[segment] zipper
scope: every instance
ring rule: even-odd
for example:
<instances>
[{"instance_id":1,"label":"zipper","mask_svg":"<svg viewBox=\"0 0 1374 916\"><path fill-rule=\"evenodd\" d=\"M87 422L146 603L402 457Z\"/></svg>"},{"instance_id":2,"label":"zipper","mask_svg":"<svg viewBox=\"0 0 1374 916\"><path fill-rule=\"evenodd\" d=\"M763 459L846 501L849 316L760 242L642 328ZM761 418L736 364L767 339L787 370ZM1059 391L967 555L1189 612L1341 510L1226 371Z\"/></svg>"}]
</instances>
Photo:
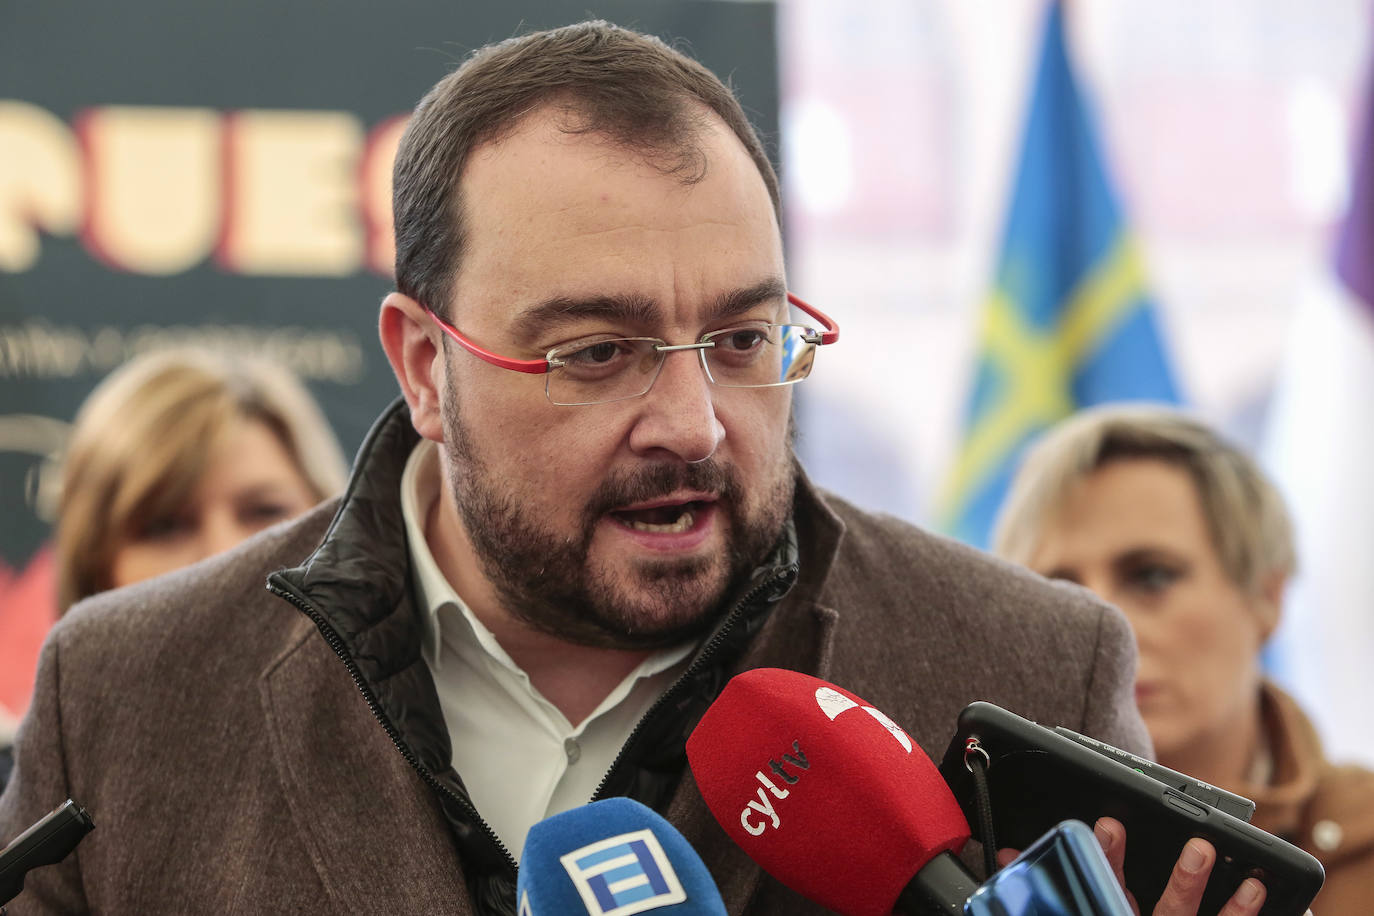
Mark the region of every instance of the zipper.
<instances>
[{"instance_id":1,"label":"zipper","mask_svg":"<svg viewBox=\"0 0 1374 916\"><path fill-rule=\"evenodd\" d=\"M697 657L672 686L661 695L639 721L626 740L589 801L600 801L608 783L644 730L645 724L653 719L659 711L691 678L705 667L733 629L744 616L745 611L764 591L782 584L790 578L794 580L799 568L795 563L783 568L748 592L736 605Z\"/></svg>"},{"instance_id":2,"label":"zipper","mask_svg":"<svg viewBox=\"0 0 1374 916\"><path fill-rule=\"evenodd\" d=\"M330 647L345 665L356 686L372 713L396 748L411 767L415 769L425 783L441 795L457 803L480 828L482 832L501 853L512 874L518 873L518 866L510 852L478 812L470 800L456 793L439 781L435 775L421 763L404 741L389 718L383 710L341 638L329 622L307 601L278 584L275 575L268 580L269 591L292 604L309 617L315 624Z\"/></svg>"},{"instance_id":3,"label":"zipper","mask_svg":"<svg viewBox=\"0 0 1374 916\"><path fill-rule=\"evenodd\" d=\"M343 663L372 714L403 758L434 791L456 803L470 818L504 858L512 873L518 873L518 866L510 852L482 817L470 800L456 793L439 781L429 769L422 764L400 736L394 725L382 709L337 631L309 602L279 584L274 575L268 582L269 591L292 604L313 622L331 649ZM589 801L600 800L611 777L624 761L644 730L645 726L676 693L707 665L744 615L746 610L761 594L795 577L798 567L794 564L782 569L752 589L738 602L695 660L671 687L660 696L636 725L626 740Z\"/></svg>"}]
</instances>

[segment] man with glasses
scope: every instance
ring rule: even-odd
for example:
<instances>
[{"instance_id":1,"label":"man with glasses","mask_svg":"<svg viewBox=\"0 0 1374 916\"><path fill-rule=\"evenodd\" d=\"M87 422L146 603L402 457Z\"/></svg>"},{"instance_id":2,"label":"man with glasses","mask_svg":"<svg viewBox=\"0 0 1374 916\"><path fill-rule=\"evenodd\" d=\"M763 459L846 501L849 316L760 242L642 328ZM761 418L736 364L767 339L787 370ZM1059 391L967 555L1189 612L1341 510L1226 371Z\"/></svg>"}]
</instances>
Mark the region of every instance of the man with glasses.
<instances>
[{"instance_id":1,"label":"man with glasses","mask_svg":"<svg viewBox=\"0 0 1374 916\"><path fill-rule=\"evenodd\" d=\"M839 334L837 323L787 290L776 177L731 91L701 66L658 41L602 23L589 23L511 40L479 51L420 101L396 157L397 290L382 303L379 334L404 396L374 426L343 500L185 573L96 599L70 613L49 639L32 714L20 739L15 788L0 801L0 835L12 833L70 794L91 810L98 826L73 859L30 876L33 911L333 911L514 913L515 858L532 823L598 796L629 795L665 813L703 855L732 913L821 913L756 868L710 818L685 767L684 738L732 673L765 665L808 671L853 689L893 715L931 753L940 753L964 704L983 697L1139 752L1149 748L1131 697L1133 650L1124 619L1080 590L1056 586L887 517L874 517L821 492L804 478L792 453L792 390Z\"/></svg>"}]
</instances>

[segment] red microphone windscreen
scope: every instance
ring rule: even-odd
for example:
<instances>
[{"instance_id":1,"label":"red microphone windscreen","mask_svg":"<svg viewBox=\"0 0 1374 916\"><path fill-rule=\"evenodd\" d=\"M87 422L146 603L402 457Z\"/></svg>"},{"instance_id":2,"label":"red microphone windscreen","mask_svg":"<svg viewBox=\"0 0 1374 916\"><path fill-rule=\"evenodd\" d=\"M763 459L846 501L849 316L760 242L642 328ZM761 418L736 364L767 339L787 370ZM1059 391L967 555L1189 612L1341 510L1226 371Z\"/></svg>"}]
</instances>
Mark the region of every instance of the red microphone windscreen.
<instances>
[{"instance_id":1,"label":"red microphone windscreen","mask_svg":"<svg viewBox=\"0 0 1374 916\"><path fill-rule=\"evenodd\" d=\"M925 864L941 852L959 852L971 833L963 813L927 753L884 714L850 692L800 672L761 668L740 673L728 683L686 742L689 763L704 800L727 833L768 873L809 899L847 916L889 916L902 889Z\"/></svg>"}]
</instances>

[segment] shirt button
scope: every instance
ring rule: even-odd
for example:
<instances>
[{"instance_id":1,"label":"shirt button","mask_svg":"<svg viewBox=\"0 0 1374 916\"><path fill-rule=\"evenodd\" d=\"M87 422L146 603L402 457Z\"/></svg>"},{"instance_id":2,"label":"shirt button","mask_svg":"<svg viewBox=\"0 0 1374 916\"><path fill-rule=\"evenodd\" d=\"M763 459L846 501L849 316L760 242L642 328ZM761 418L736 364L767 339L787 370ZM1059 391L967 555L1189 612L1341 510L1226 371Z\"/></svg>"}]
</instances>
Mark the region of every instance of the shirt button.
<instances>
[{"instance_id":1,"label":"shirt button","mask_svg":"<svg viewBox=\"0 0 1374 916\"><path fill-rule=\"evenodd\" d=\"M564 741L564 750L568 760L569 764L576 764L580 758L581 752L580 744L575 738L569 737Z\"/></svg>"},{"instance_id":2,"label":"shirt button","mask_svg":"<svg viewBox=\"0 0 1374 916\"><path fill-rule=\"evenodd\" d=\"M1327 852L1333 851L1339 847L1343 840L1343 828L1333 820L1325 819L1316 823L1312 829L1312 836L1313 842L1318 849Z\"/></svg>"}]
</instances>

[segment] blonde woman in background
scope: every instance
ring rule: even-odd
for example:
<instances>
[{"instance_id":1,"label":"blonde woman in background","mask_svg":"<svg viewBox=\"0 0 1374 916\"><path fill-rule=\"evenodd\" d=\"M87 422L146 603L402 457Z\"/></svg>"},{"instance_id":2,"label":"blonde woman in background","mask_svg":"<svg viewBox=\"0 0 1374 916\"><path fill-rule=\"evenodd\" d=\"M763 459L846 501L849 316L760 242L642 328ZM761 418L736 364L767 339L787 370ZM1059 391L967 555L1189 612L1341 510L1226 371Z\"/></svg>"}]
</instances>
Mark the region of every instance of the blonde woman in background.
<instances>
[{"instance_id":1,"label":"blonde woman in background","mask_svg":"<svg viewBox=\"0 0 1374 916\"><path fill-rule=\"evenodd\" d=\"M55 541L58 613L90 595L172 571L231 548L263 528L297 515L343 488L347 466L333 433L310 395L293 374L259 358L190 348L174 348L137 356L102 380L78 411L64 457ZM8 743L0 739L0 790L9 779L11 764Z\"/></svg>"},{"instance_id":2,"label":"blonde woman in background","mask_svg":"<svg viewBox=\"0 0 1374 916\"><path fill-rule=\"evenodd\" d=\"M1198 421L1165 407L1110 406L1083 412L1057 426L1030 450L1013 482L994 535L994 551L1046 576L1080 583L1123 610L1135 631L1140 654L1135 696L1161 763L1255 800L1254 824L1307 850L1322 862L1328 878L1312 909L1318 913L1369 913L1374 899L1374 771L1327 762L1314 729L1292 698L1261 674L1259 651L1278 624L1284 588L1296 565L1290 523L1281 496L1250 458Z\"/></svg>"},{"instance_id":3,"label":"blonde woman in background","mask_svg":"<svg viewBox=\"0 0 1374 916\"><path fill-rule=\"evenodd\" d=\"M110 375L94 390L77 414L64 463L55 543L60 610L98 592L172 571L230 548L261 529L295 516L342 489L347 469L336 439L314 401L291 373L257 358L192 349L171 349L137 357Z\"/></svg>"}]
</instances>

